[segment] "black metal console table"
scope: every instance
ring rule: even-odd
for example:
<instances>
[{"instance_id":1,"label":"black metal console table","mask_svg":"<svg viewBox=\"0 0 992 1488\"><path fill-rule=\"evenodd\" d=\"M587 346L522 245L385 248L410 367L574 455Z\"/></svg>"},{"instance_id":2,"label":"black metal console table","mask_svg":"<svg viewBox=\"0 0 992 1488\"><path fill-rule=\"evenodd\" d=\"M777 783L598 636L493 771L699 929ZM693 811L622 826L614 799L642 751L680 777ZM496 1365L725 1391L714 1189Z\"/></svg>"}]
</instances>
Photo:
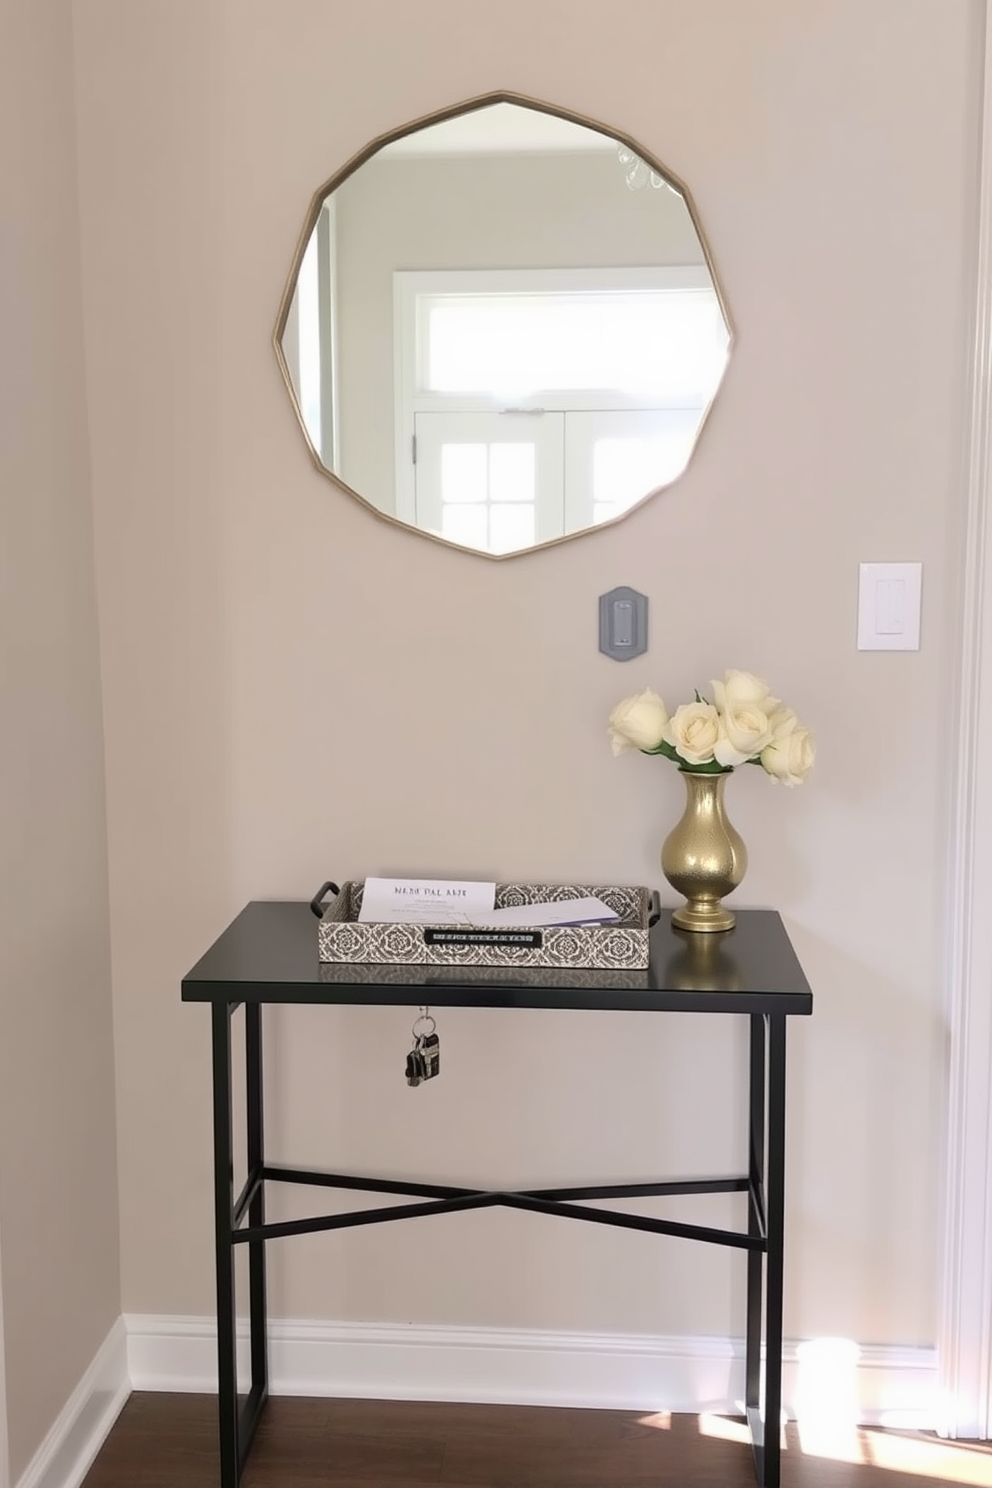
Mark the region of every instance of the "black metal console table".
<instances>
[{"instance_id":1,"label":"black metal console table","mask_svg":"<svg viewBox=\"0 0 992 1488\"><path fill-rule=\"evenodd\" d=\"M812 1013L812 993L777 912L738 911L735 929L718 935L690 935L673 928L666 913L651 932L651 967L643 972L461 970L441 967L320 965L315 921L306 902L254 902L249 904L182 981L182 1000L211 1004L221 1488L236 1488L268 1390L266 1323L265 1241L273 1238L496 1205L735 1247L747 1252L745 1398L758 1482L766 1488L779 1485L783 1271L786 1024L788 1016ZM414 1005L612 1012L640 1010L749 1016L748 1173L738 1176L519 1191L492 1191L272 1166L264 1157L262 1003ZM748 1194L747 1229L727 1230L583 1206L586 1200L736 1192ZM413 1203L279 1223L265 1223L266 1181L407 1196ZM233 1189L231 1020L239 1005L245 1010L247 1179L239 1195ZM251 1384L244 1406L238 1406L235 1343L234 1246L248 1246Z\"/></svg>"}]
</instances>

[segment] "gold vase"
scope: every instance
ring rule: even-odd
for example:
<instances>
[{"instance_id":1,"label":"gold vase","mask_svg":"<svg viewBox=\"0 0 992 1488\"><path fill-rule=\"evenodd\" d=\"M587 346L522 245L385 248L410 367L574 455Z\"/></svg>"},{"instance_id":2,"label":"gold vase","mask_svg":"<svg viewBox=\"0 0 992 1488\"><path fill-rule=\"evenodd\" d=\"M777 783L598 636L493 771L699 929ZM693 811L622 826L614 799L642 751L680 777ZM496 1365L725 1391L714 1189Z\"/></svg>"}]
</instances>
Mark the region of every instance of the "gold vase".
<instances>
[{"instance_id":1,"label":"gold vase","mask_svg":"<svg viewBox=\"0 0 992 1488\"><path fill-rule=\"evenodd\" d=\"M724 806L725 773L714 774L679 771L686 785L687 800L683 815L662 845L661 868L672 887L686 897L687 903L672 914L672 924L685 930L707 932L724 931L733 927L736 917L720 903L743 879L748 864L745 843L727 818Z\"/></svg>"}]
</instances>

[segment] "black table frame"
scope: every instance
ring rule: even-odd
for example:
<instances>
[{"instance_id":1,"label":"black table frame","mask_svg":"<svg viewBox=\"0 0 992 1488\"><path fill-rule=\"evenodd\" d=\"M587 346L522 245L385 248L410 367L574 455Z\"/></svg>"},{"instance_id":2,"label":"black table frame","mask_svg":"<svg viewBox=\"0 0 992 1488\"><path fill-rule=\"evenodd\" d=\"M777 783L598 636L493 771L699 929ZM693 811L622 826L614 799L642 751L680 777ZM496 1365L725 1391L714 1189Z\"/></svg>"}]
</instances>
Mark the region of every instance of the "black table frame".
<instances>
[{"instance_id":1,"label":"black table frame","mask_svg":"<svg viewBox=\"0 0 992 1488\"><path fill-rule=\"evenodd\" d=\"M786 1023L789 1014L811 1012L812 997L798 964L790 993L726 991L726 969L712 975L713 988L657 985L678 978L658 975L655 948L644 992L578 991L528 991L520 982L488 985L428 984L431 968L412 968L421 980L397 984L319 982L317 967L309 980L253 981L249 944L222 976L211 980L210 952L183 982L183 999L211 1002L215 1215L221 1488L236 1488L268 1393L266 1278L266 1240L497 1205L743 1249L747 1254L745 1353L745 1403L758 1483L764 1488L778 1488L780 1478L784 1231ZM510 1191L410 1182L272 1165L265 1161L261 1006L264 1002L430 1004L434 1006L560 1006L606 1009L640 1008L746 1013L750 1025L748 1091L748 1172L738 1176ZM748 1195L746 1230L729 1230L583 1206L584 1201L740 1192ZM273 1224L265 1220L265 1186L271 1182L402 1196L417 1201ZM241 1005L245 1019L247 1178L238 1196L233 1188L232 1020ZM251 1385L243 1405L238 1400L236 1362L235 1246L248 1246ZM769 910L742 913L763 918L789 945L778 916ZM657 932L659 946L677 936L666 920ZM692 955L702 937L677 937ZM256 903L243 913L282 907Z\"/></svg>"}]
</instances>

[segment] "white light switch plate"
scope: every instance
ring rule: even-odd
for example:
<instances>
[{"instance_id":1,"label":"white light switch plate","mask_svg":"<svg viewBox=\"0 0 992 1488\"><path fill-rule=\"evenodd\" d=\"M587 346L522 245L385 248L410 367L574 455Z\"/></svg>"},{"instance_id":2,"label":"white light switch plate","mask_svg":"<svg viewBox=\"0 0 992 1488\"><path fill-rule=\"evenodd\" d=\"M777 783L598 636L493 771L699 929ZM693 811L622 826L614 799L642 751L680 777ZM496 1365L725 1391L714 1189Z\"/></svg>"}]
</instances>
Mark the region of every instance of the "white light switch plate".
<instances>
[{"instance_id":1,"label":"white light switch plate","mask_svg":"<svg viewBox=\"0 0 992 1488\"><path fill-rule=\"evenodd\" d=\"M920 650L920 632L922 573L922 563L861 563L860 568L858 627L858 650Z\"/></svg>"}]
</instances>

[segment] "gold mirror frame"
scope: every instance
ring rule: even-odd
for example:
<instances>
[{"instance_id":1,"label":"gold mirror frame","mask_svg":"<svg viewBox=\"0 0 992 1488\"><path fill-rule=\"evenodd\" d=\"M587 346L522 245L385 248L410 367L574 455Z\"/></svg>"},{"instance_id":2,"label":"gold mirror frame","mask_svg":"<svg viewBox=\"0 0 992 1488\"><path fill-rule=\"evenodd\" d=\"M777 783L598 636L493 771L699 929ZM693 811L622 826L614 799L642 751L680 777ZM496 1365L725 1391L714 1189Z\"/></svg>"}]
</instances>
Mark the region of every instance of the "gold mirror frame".
<instances>
[{"instance_id":1,"label":"gold mirror frame","mask_svg":"<svg viewBox=\"0 0 992 1488\"><path fill-rule=\"evenodd\" d=\"M272 338L277 362L310 456L318 472L374 515L377 519L458 552L485 559L501 561L539 552L616 525L681 478L694 456L720 386L721 378L703 409L684 470L672 481L651 490L618 515L521 549L500 553L469 547L422 528L381 509L348 484L325 464L311 438L282 345L304 257L326 199L384 147L426 128L498 104L510 104L552 116L593 131L627 148L681 196L698 241L727 332L727 362L736 339L726 300L692 196L683 181L629 134L571 110L510 91L498 90L441 108L373 138L320 186L311 198L280 304Z\"/></svg>"}]
</instances>

